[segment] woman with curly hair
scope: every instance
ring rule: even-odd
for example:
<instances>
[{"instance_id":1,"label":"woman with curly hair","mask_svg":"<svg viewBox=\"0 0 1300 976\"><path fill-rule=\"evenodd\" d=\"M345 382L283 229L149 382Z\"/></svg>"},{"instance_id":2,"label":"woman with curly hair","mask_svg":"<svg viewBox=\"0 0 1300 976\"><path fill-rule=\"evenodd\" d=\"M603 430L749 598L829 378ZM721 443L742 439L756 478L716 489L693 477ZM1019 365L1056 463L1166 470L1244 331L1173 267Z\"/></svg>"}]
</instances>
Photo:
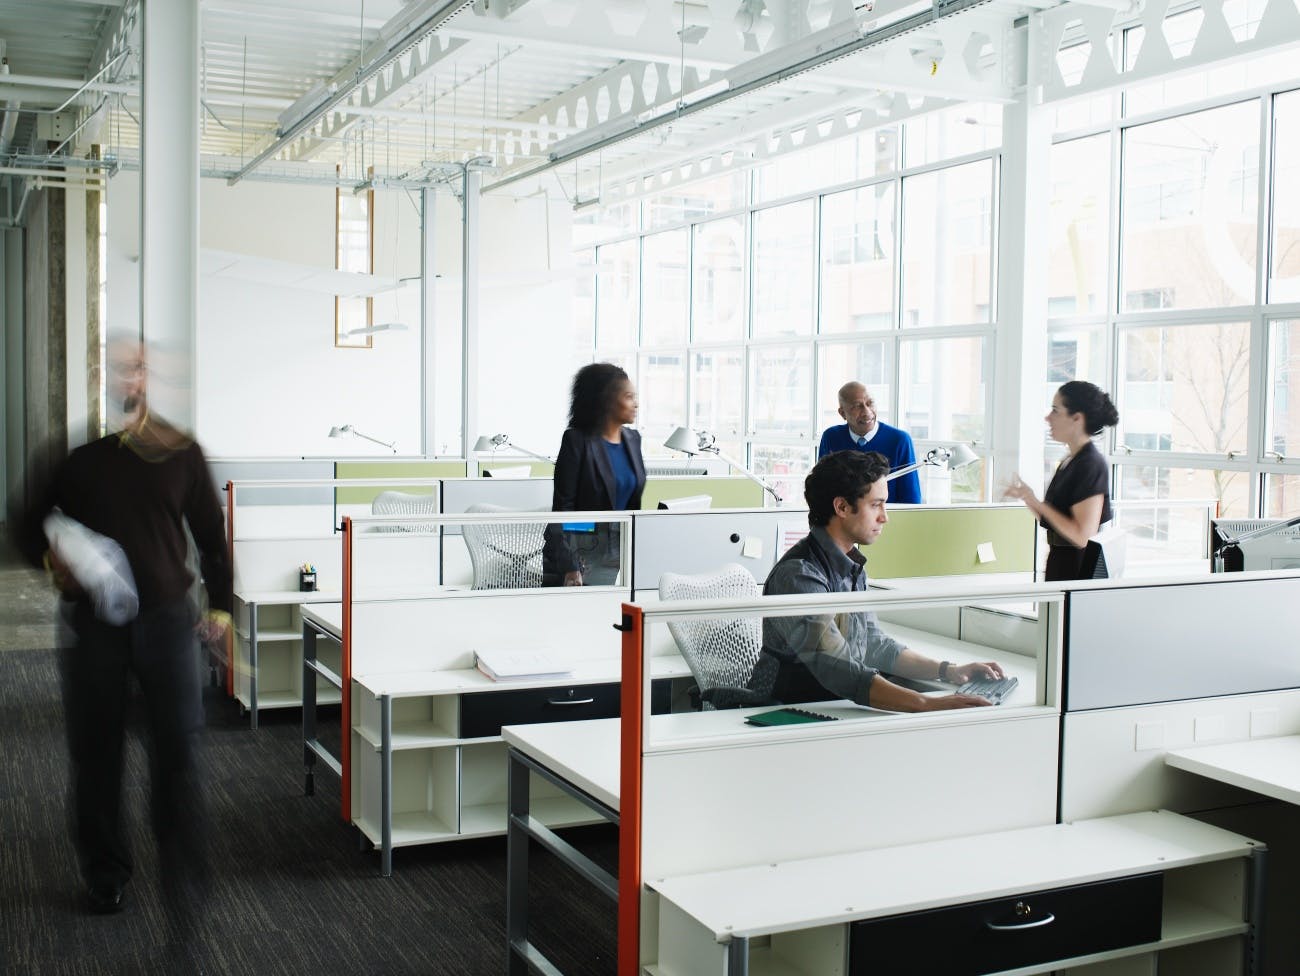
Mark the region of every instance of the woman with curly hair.
<instances>
[{"instance_id":1,"label":"woman with curly hair","mask_svg":"<svg viewBox=\"0 0 1300 976\"><path fill-rule=\"evenodd\" d=\"M1092 539L1111 518L1108 463L1092 441L1105 427L1117 425L1120 416L1108 395L1092 383L1074 380L1059 387L1046 418L1051 438L1066 445L1069 452L1058 467L1041 499L1016 475L1004 493L1005 497L1020 500L1035 514L1046 529L1049 547L1044 579L1052 582L1106 577L1100 546Z\"/></svg>"},{"instance_id":2,"label":"woman with curly hair","mask_svg":"<svg viewBox=\"0 0 1300 976\"><path fill-rule=\"evenodd\" d=\"M573 379L568 427L563 435L554 473L553 511L621 511L639 508L646 478L639 433L627 426L635 421L638 405L635 390L624 369L609 363L592 363L580 369ZM620 567L620 526L598 522L592 531L577 530L573 524L550 524L547 529L543 559L545 584L570 586L614 584Z\"/></svg>"}]
</instances>

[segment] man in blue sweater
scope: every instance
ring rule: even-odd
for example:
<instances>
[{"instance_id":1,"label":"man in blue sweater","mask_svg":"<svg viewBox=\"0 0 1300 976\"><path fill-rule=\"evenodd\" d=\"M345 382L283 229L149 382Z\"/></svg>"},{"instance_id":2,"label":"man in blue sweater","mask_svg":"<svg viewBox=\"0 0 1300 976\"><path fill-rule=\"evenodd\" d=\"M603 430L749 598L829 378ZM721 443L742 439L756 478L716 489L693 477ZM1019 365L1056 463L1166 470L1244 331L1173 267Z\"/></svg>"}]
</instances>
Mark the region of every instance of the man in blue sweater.
<instances>
[{"instance_id":1,"label":"man in blue sweater","mask_svg":"<svg viewBox=\"0 0 1300 976\"><path fill-rule=\"evenodd\" d=\"M847 423L828 428L822 436L818 456L819 460L834 452L845 450L873 451L883 454L889 461L892 471L915 462L915 451L911 437L906 432L879 421L873 400L863 384L852 380L840 388L838 413ZM914 471L888 482L888 503L920 503L922 499L918 474Z\"/></svg>"}]
</instances>

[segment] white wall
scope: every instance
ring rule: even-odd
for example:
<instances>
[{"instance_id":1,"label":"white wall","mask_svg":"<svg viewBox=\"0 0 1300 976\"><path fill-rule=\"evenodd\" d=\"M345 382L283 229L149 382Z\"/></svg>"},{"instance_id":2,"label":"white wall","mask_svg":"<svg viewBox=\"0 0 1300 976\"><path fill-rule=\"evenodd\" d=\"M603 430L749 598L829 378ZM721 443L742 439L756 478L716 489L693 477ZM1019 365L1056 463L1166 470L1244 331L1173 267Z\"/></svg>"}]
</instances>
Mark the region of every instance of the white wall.
<instances>
[{"instance_id":1,"label":"white wall","mask_svg":"<svg viewBox=\"0 0 1300 976\"><path fill-rule=\"evenodd\" d=\"M419 281L407 281L400 290L375 296L375 322L401 321L408 331L376 334L372 349L335 349L333 297L316 292L235 278L203 276L200 281L196 389L196 432L209 455L248 457L385 453L361 440L327 438L329 427L346 423L383 440L395 440L400 455L421 453ZM527 198L487 197L482 201L480 329L481 367L471 383L483 429L468 432L470 444L482 433L506 432L519 443L544 453L556 450L566 413L572 347L570 212L563 200L539 195ZM333 267L334 209L332 188L244 181L233 187L207 179L200 184L201 247L326 268ZM431 438L433 453L459 453L461 224L459 200L439 192L435 207L435 369L430 381L437 417ZM126 172L113 179L108 196L109 329L138 329L139 174ZM379 190L375 206L375 274L395 278L418 277L420 253L418 195Z\"/></svg>"}]
</instances>

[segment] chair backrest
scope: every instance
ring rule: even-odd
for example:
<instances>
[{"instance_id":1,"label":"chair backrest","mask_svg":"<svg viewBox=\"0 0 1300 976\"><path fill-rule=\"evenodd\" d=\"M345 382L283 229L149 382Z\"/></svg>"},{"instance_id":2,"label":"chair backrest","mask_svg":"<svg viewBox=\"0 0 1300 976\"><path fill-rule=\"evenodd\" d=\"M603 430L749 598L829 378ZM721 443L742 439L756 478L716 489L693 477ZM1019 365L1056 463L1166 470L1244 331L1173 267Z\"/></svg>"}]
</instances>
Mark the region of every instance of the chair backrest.
<instances>
[{"instance_id":1,"label":"chair backrest","mask_svg":"<svg viewBox=\"0 0 1300 976\"><path fill-rule=\"evenodd\" d=\"M472 590L542 587L542 556L546 521L533 522L483 523L465 523L461 529L470 557L473 575ZM512 511L504 506L481 503L467 506L467 513Z\"/></svg>"},{"instance_id":2,"label":"chair backrest","mask_svg":"<svg viewBox=\"0 0 1300 976\"><path fill-rule=\"evenodd\" d=\"M436 493L432 492L425 494L410 493L392 490L386 490L378 493L372 501L371 510L372 515L438 515L438 501ZM417 531L423 528L429 528L418 523L400 524L374 526L374 531L385 532L400 532Z\"/></svg>"},{"instance_id":3,"label":"chair backrest","mask_svg":"<svg viewBox=\"0 0 1300 976\"><path fill-rule=\"evenodd\" d=\"M757 618L719 619L697 618L670 622L668 628L693 674L707 708L711 706L712 691L727 689L734 693L728 695L730 704L761 703L767 696L759 693L752 702L746 700L745 690L750 688L762 646L761 620ZM661 600L743 599L757 597L762 592L753 575L742 566L732 563L710 573L689 575L666 572L660 576L659 593Z\"/></svg>"}]
</instances>

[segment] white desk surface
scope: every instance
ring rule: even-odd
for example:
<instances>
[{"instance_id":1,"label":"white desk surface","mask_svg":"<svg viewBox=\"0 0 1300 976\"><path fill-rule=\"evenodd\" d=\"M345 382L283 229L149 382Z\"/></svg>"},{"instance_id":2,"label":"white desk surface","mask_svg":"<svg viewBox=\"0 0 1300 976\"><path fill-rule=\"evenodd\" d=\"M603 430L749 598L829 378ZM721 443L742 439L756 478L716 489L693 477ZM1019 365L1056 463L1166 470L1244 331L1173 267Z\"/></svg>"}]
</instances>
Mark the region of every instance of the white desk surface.
<instances>
[{"instance_id":1,"label":"white desk surface","mask_svg":"<svg viewBox=\"0 0 1300 976\"><path fill-rule=\"evenodd\" d=\"M619 808L620 772L620 719L600 719L594 720L502 727L501 734L506 743L538 762L617 812Z\"/></svg>"},{"instance_id":2,"label":"white desk surface","mask_svg":"<svg viewBox=\"0 0 1300 976\"><path fill-rule=\"evenodd\" d=\"M753 937L954 905L1216 861L1249 854L1253 848L1240 836L1165 810L983 834L974 850L971 838L956 838L663 879L647 879L646 884L702 924L720 942L733 937ZM995 866L991 866L981 852L997 852Z\"/></svg>"},{"instance_id":3,"label":"white desk surface","mask_svg":"<svg viewBox=\"0 0 1300 976\"><path fill-rule=\"evenodd\" d=\"M399 698L470 692L492 692L620 681L621 658L601 658L573 662L571 671L567 675L542 679L504 680L499 681L488 677L476 668L378 673L354 676L353 680L373 694ZM690 677L690 669L678 654L652 657L650 670L652 678Z\"/></svg>"},{"instance_id":4,"label":"white desk surface","mask_svg":"<svg viewBox=\"0 0 1300 976\"><path fill-rule=\"evenodd\" d=\"M1292 735L1243 741L1229 744L1211 745L1172 751L1166 754L1166 763L1171 766L1300 806L1300 736Z\"/></svg>"},{"instance_id":5,"label":"white desk surface","mask_svg":"<svg viewBox=\"0 0 1300 976\"><path fill-rule=\"evenodd\" d=\"M310 606L304 606L301 612L302 618L313 623L337 639L341 639L342 633L342 618L343 614L341 602L323 602ZM338 595L333 598L338 601Z\"/></svg>"},{"instance_id":6,"label":"white desk surface","mask_svg":"<svg viewBox=\"0 0 1300 976\"><path fill-rule=\"evenodd\" d=\"M236 598L245 603L270 604L303 604L337 602L341 600L341 594L336 591L261 590L238 590L233 594Z\"/></svg>"}]
</instances>

